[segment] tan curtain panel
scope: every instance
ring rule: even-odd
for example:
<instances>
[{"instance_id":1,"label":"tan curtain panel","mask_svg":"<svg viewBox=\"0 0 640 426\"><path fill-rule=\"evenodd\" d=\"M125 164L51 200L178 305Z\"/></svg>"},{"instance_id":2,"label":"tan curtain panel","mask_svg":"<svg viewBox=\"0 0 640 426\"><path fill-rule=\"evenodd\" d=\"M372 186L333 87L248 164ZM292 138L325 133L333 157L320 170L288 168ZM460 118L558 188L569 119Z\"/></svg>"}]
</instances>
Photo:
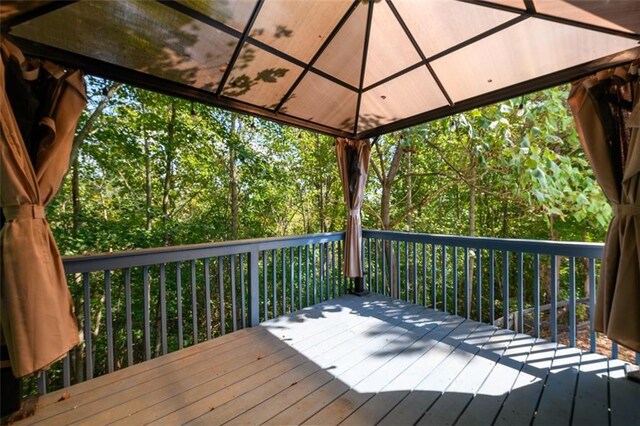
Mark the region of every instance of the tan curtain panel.
<instances>
[{"instance_id":1,"label":"tan curtain panel","mask_svg":"<svg viewBox=\"0 0 640 426\"><path fill-rule=\"evenodd\" d=\"M600 185L612 205L614 214L606 238L596 302L595 329L622 345L636 351L640 351L640 110L638 100L638 85L637 64L603 72L575 83L568 98L584 150Z\"/></svg>"},{"instance_id":2,"label":"tan curtain panel","mask_svg":"<svg viewBox=\"0 0 640 426\"><path fill-rule=\"evenodd\" d=\"M0 300L1 306L1 329L8 348L13 372L16 377L26 376L47 368L79 343L78 331L60 255L45 216L45 207L56 194L69 167L70 154L77 123L86 103L85 89L81 72L66 71L48 62L27 61L16 47L3 39L1 43L2 67L0 74L1 135L0 204L6 221L0 234L1 270Z\"/></svg>"},{"instance_id":3,"label":"tan curtain panel","mask_svg":"<svg viewBox=\"0 0 640 426\"><path fill-rule=\"evenodd\" d=\"M337 138L336 147L336 153L341 182L343 187L344 198L347 209L347 218L344 251L344 259L343 270L346 277L363 277L363 271L361 251L362 241L362 236L360 212L368 175L371 146L369 140L353 140L345 138Z\"/></svg>"}]
</instances>

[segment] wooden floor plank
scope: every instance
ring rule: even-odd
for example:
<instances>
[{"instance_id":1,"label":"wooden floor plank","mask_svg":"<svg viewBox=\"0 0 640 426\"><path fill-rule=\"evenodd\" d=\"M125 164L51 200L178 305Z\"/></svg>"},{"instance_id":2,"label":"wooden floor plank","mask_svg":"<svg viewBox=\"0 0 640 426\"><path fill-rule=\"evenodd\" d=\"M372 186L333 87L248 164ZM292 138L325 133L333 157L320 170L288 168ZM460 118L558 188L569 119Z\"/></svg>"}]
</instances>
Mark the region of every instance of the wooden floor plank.
<instances>
[{"instance_id":1,"label":"wooden floor plank","mask_svg":"<svg viewBox=\"0 0 640 426\"><path fill-rule=\"evenodd\" d=\"M322 368L330 367L334 360L347 356L357 349L363 346L374 347L383 343L386 337L385 332L390 329L396 328L401 329L395 325L402 322L402 310L398 311L398 316L387 322L380 321L376 316L381 314L374 306L369 314L369 319L351 331L352 337L336 345L336 341L331 339L323 344L313 344L313 350L301 350L289 360L252 376L232 386L214 393L208 392L204 389L196 395L191 395L188 400L195 401L163 417L157 409L151 409L153 418L164 424L172 424L186 422L201 416L208 412L213 406L217 407L267 382L312 358ZM342 363L338 364L338 368L347 368L348 362L357 362L357 358L349 357ZM407 307L405 315L410 315L419 307Z\"/></svg>"},{"instance_id":2,"label":"wooden floor plank","mask_svg":"<svg viewBox=\"0 0 640 426\"><path fill-rule=\"evenodd\" d=\"M61 391L42 397L36 415L17 424L86 424L92 426L104 424L234 424L327 424L360 425L379 424L496 425L543 424L597 424L640 425L640 386L624 378L624 363L494 327L397 300L372 294L365 297L345 296L264 322L261 326L243 330L68 388L71 398L59 402Z\"/></svg>"},{"instance_id":3,"label":"wooden floor plank","mask_svg":"<svg viewBox=\"0 0 640 426\"><path fill-rule=\"evenodd\" d=\"M632 381L625 377L624 364L621 360L609 360L609 379L608 383L609 389L609 397L611 413L611 425L615 426L640 425L640 384Z\"/></svg>"},{"instance_id":4,"label":"wooden floor plank","mask_svg":"<svg viewBox=\"0 0 640 426\"><path fill-rule=\"evenodd\" d=\"M379 421L404 398L412 390L393 390L396 382L402 382L401 375L406 374L411 375L410 369L415 370L414 363L418 361L420 357L412 356L409 362L397 363L405 366L404 370L394 376L389 377L386 384L379 390L375 388L371 389L379 392L345 420L345 424L356 425L360 425L373 424ZM433 336L431 340L437 338L438 343L449 334L446 330L447 325L452 325L459 324L455 317L449 317L449 324L445 323L428 336ZM487 339L480 336L485 333L477 328L467 341L470 342L475 342ZM445 331L436 337L434 336L437 331ZM489 327L487 330L494 332L493 328ZM362 390L367 390L369 386L364 386ZM453 327L448 329L453 332ZM433 348L433 342L429 345ZM424 351L423 353L418 355L424 355ZM424 369L422 373L424 376Z\"/></svg>"},{"instance_id":5,"label":"wooden floor plank","mask_svg":"<svg viewBox=\"0 0 640 426\"><path fill-rule=\"evenodd\" d=\"M257 356L264 357L287 346L273 345L279 340L274 340L274 336L258 326L255 330L261 333L251 333L245 340L237 339L233 341L236 345L217 346L215 351L199 351L196 346L183 350L197 352L197 356L187 358L188 362L183 361L175 371L168 369L174 364L164 365L165 374L159 375L154 371L146 371L142 374L135 375L136 380L131 379L113 383L90 393L90 402L75 398L64 401L67 406L73 406L73 413L65 417L61 417L57 420L47 419L48 423L53 424L58 423L63 424L83 418L87 415L93 415L96 420L113 421L113 416L119 417L138 411L145 401L153 401L153 397L162 397L167 398L167 389L169 395L173 395L188 385L195 385L203 380L210 380L227 373L253 361ZM318 329L326 328L332 330L338 330L329 323L319 322L307 325L308 332L313 332L314 328ZM223 352L226 356L225 362L231 360L231 365L217 368L216 357L220 357ZM322 311L325 307L320 305L317 309L306 310L304 314ZM191 368L191 359L200 362L199 368ZM202 369L216 372L208 376L200 373ZM204 353L214 357L210 359L199 359ZM247 350L238 344L253 346ZM155 377L154 381L145 381L148 377ZM105 394L113 393L113 397L105 398ZM47 411L43 410L39 415L47 416ZM289 321L288 317L283 317L280 321ZM238 353L245 353L244 357L238 357ZM140 395L144 395L144 399L135 398ZM267 347L260 345L268 341ZM104 412L111 408L113 413ZM251 338L256 336L260 338Z\"/></svg>"},{"instance_id":6,"label":"wooden floor plank","mask_svg":"<svg viewBox=\"0 0 640 426\"><path fill-rule=\"evenodd\" d=\"M539 340L533 346L530 352L526 358L526 363L522 366L512 387L495 419L495 424L507 426L525 424L529 424L534 414L541 391L542 392L548 371L551 366L557 345L556 343L547 342L543 340Z\"/></svg>"},{"instance_id":7,"label":"wooden floor plank","mask_svg":"<svg viewBox=\"0 0 640 426\"><path fill-rule=\"evenodd\" d=\"M599 354L589 353L583 353L581 357L573 412L572 424L577 426L587 424L604 425L609 423L608 403L607 398L601 397L608 394L608 358Z\"/></svg>"},{"instance_id":8,"label":"wooden floor plank","mask_svg":"<svg viewBox=\"0 0 640 426\"><path fill-rule=\"evenodd\" d=\"M435 329L438 324L431 321L429 325L415 328L400 336L369 356L353 367L342 374L337 374L336 379L348 384L351 389L330 403L308 420L307 424L313 424L325 422L332 424L340 423L376 393L380 391L390 379L388 370L383 367L389 364L391 360L397 359L397 365L406 365L402 355L404 351L410 348L414 343L418 342L431 331ZM431 317L445 320L448 316L441 314Z\"/></svg>"},{"instance_id":9,"label":"wooden floor plank","mask_svg":"<svg viewBox=\"0 0 640 426\"><path fill-rule=\"evenodd\" d=\"M446 355L443 360L414 388L412 392L381 420L381 424L389 425L408 424L415 424L429 407L436 401L449 384L472 358L469 353L463 350L458 350L458 346L481 324L467 320L450 335L439 342L440 347L445 346Z\"/></svg>"},{"instance_id":10,"label":"wooden floor plank","mask_svg":"<svg viewBox=\"0 0 640 426\"><path fill-rule=\"evenodd\" d=\"M537 340L535 338L523 335L517 335L510 341L511 345L505 349L500 359L489 376L487 378L469 404L455 423L461 426L490 425L502 406L503 403L513 386L523 365L521 362L507 356L508 352L512 354L516 357L520 357L525 354L524 360ZM509 331L508 335L512 335Z\"/></svg>"},{"instance_id":11,"label":"wooden floor plank","mask_svg":"<svg viewBox=\"0 0 640 426\"><path fill-rule=\"evenodd\" d=\"M156 370L149 371L98 388L93 392L86 392L78 396L74 394L73 390L69 390L70 398L38 409L38 415L32 421L45 421L49 424L66 424L70 421L75 421L87 416L132 400L141 395L159 388L178 384L192 376L201 374L215 369L216 374L231 371L253 361L256 356L265 354L265 350L273 345L269 342L273 337L267 334L258 333L251 339L244 344L225 352L219 353L215 351L204 351L186 359L184 363L172 363L164 367L164 373L160 376ZM238 351L243 353L242 357L238 357Z\"/></svg>"},{"instance_id":12,"label":"wooden floor plank","mask_svg":"<svg viewBox=\"0 0 640 426\"><path fill-rule=\"evenodd\" d=\"M393 368L389 368L381 373L389 373L387 384L345 421L348 424L374 424L379 421L404 398L421 381L424 376L430 372L437 362L438 356L431 356L429 351L464 321L460 317L451 316L437 328L420 340L421 350L412 352L408 359L404 359L402 363L398 362L392 364ZM371 384L366 381L361 385L362 391L370 388Z\"/></svg>"},{"instance_id":13,"label":"wooden floor plank","mask_svg":"<svg viewBox=\"0 0 640 426\"><path fill-rule=\"evenodd\" d=\"M533 424L543 426L553 423L560 424L570 424L573 406L573 402L582 351L576 348L560 347L556 351L540 400L534 420Z\"/></svg>"},{"instance_id":14,"label":"wooden floor plank","mask_svg":"<svg viewBox=\"0 0 640 426\"><path fill-rule=\"evenodd\" d=\"M290 407L308 395L312 393L332 380L335 377L325 370L318 370L313 374L305 378L301 381L267 400L243 412L236 417L230 420L227 424L234 425L259 425L276 416L286 408Z\"/></svg>"},{"instance_id":15,"label":"wooden floor plank","mask_svg":"<svg viewBox=\"0 0 640 426\"><path fill-rule=\"evenodd\" d=\"M466 408L486 379L492 372L506 349L515 336L515 333L504 330L496 330L494 335L484 342L480 341L472 344L481 346L474 350L468 351L475 354L473 358L449 386L444 393L429 409L418 424L452 425Z\"/></svg>"}]
</instances>

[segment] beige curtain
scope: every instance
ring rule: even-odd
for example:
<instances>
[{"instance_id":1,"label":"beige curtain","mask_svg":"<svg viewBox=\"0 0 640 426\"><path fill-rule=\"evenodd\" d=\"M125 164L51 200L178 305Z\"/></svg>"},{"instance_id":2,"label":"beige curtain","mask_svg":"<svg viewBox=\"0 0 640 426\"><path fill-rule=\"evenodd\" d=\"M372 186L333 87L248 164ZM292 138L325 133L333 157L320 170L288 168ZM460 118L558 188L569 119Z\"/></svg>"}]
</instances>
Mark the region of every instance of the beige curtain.
<instances>
[{"instance_id":1,"label":"beige curtain","mask_svg":"<svg viewBox=\"0 0 640 426\"><path fill-rule=\"evenodd\" d=\"M1 125L0 204L6 221L0 235L0 276L1 329L8 348L13 372L16 377L26 376L47 368L79 343L77 324L72 311L72 302L67 286L61 258L45 216L45 206L54 197L69 166L71 148L77 123L86 102L84 83L80 72L66 71L48 62L26 61L17 48L3 39L1 43L2 67L0 71L0 119ZM10 99L7 90L16 90L18 84L7 85L7 71L15 70L25 87L38 87L40 105L31 130L35 136L37 150L30 154L25 143L22 110L15 110L16 99L23 101L27 94Z\"/></svg>"},{"instance_id":2,"label":"beige curtain","mask_svg":"<svg viewBox=\"0 0 640 426\"><path fill-rule=\"evenodd\" d=\"M612 205L614 213L606 238L596 302L595 329L622 345L636 351L640 351L640 110L638 100L638 86L637 65L612 69L573 84L569 100L583 147L601 187Z\"/></svg>"},{"instance_id":3,"label":"beige curtain","mask_svg":"<svg viewBox=\"0 0 640 426\"><path fill-rule=\"evenodd\" d=\"M360 212L368 175L371 146L369 140L354 140L343 138L337 138L336 147L336 153L340 178L342 183L345 203L347 207L347 216L343 270L346 277L362 277L363 273L361 249L362 243L361 221Z\"/></svg>"}]
</instances>

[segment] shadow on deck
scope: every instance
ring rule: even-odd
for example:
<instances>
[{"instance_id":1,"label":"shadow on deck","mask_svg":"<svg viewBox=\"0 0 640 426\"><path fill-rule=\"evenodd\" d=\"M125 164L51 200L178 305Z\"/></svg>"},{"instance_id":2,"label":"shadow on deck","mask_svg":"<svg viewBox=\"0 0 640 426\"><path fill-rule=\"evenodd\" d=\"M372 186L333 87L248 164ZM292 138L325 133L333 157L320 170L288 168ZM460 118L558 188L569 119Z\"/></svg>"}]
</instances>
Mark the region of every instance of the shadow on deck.
<instances>
[{"instance_id":1,"label":"shadow on deck","mask_svg":"<svg viewBox=\"0 0 640 426\"><path fill-rule=\"evenodd\" d=\"M459 424L640 424L640 386L625 379L622 362L433 310L376 295L361 298L345 296L265 322L259 327L240 331L68 388L68 398L62 399L62 391L41 397L36 415L19 423L69 424L75 422L97 424L115 423L126 424L224 424Z\"/></svg>"}]
</instances>

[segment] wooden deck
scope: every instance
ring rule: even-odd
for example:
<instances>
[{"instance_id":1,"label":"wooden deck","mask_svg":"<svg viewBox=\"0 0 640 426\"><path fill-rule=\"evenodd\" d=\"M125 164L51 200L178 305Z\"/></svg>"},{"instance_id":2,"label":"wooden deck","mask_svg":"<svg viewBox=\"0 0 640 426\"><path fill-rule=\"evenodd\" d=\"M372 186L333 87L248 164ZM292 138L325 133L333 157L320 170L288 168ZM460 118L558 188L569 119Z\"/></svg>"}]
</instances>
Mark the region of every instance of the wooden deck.
<instances>
[{"instance_id":1,"label":"wooden deck","mask_svg":"<svg viewBox=\"0 0 640 426\"><path fill-rule=\"evenodd\" d=\"M79 423L97 425L110 423L123 424L292 424L456 424L625 425L640 424L640 385L624 378L623 363L447 314L375 295L362 298L346 296L204 343L68 388L68 399L61 399L61 391L41 397L36 415L18 424L40 423L51 425Z\"/></svg>"}]
</instances>

